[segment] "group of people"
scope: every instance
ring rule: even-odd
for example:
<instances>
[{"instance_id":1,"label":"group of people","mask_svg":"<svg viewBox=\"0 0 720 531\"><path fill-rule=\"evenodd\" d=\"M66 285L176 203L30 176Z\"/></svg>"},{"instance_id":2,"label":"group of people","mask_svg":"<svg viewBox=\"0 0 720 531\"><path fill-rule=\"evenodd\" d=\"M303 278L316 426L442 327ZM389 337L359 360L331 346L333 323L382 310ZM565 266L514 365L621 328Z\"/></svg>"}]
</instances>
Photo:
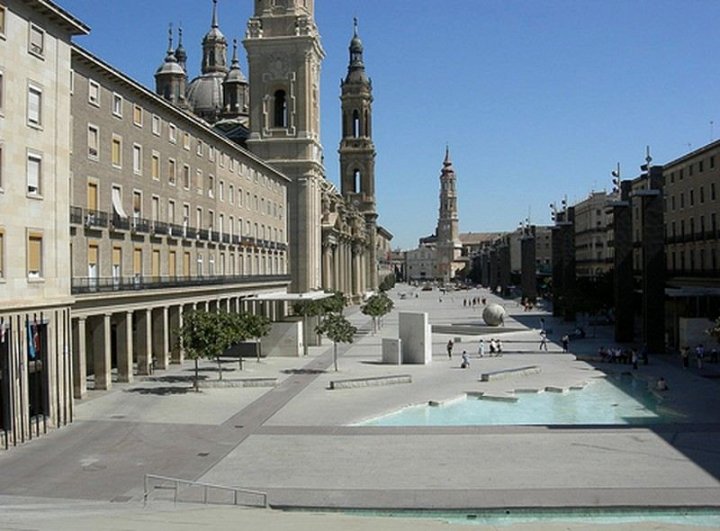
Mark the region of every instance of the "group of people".
<instances>
[{"instance_id":1,"label":"group of people","mask_svg":"<svg viewBox=\"0 0 720 531\"><path fill-rule=\"evenodd\" d=\"M703 344L701 343L694 348L694 354L698 369L703 369L703 363L707 353ZM690 347L684 345L680 350L683 368L686 369L689 367L691 352ZM712 362L718 362L719 354L717 347L710 350L709 357Z\"/></svg>"},{"instance_id":2,"label":"group of people","mask_svg":"<svg viewBox=\"0 0 720 531\"><path fill-rule=\"evenodd\" d=\"M639 355L636 348L624 349L617 347L606 348L605 346L601 346L598 351L598 354L603 362L623 364L632 364L634 370L638 368Z\"/></svg>"},{"instance_id":3,"label":"group of people","mask_svg":"<svg viewBox=\"0 0 720 531\"><path fill-rule=\"evenodd\" d=\"M474 308L482 303L483 307L487 302L486 298L474 297L469 299L465 298L463 300L463 306L467 308L467 307L471 307Z\"/></svg>"},{"instance_id":4,"label":"group of people","mask_svg":"<svg viewBox=\"0 0 720 531\"><path fill-rule=\"evenodd\" d=\"M503 345L501 340L493 338L491 338L489 342L486 344L484 339L480 339L478 349L478 356L481 358L486 356L486 347L488 350L488 356L501 356L503 351ZM461 356L461 368L469 368L470 364L469 356L464 349ZM452 356L454 347L454 343L451 338L446 345L446 349L449 359L452 359Z\"/></svg>"}]
</instances>

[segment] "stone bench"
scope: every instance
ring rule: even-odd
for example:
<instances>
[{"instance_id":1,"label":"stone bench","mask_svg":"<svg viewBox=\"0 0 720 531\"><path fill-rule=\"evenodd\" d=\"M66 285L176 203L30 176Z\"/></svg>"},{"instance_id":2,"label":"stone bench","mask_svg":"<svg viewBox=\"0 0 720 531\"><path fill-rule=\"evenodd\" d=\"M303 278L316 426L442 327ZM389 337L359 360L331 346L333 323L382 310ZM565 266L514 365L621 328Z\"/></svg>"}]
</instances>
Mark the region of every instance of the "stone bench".
<instances>
[{"instance_id":1,"label":"stone bench","mask_svg":"<svg viewBox=\"0 0 720 531\"><path fill-rule=\"evenodd\" d=\"M230 388L273 387L277 386L277 378L246 378L236 379L210 380L202 380L197 383L200 388Z\"/></svg>"},{"instance_id":2,"label":"stone bench","mask_svg":"<svg viewBox=\"0 0 720 531\"><path fill-rule=\"evenodd\" d=\"M342 389L377 386L393 385L397 384L412 383L411 375L405 374L397 375L374 377L337 380L330 381L329 388L333 390Z\"/></svg>"},{"instance_id":3,"label":"stone bench","mask_svg":"<svg viewBox=\"0 0 720 531\"><path fill-rule=\"evenodd\" d=\"M537 374L541 372L540 366L525 366L516 368L497 370L484 373L481 374L480 381L486 382L499 379L507 378L513 376L520 376L532 374Z\"/></svg>"}]
</instances>

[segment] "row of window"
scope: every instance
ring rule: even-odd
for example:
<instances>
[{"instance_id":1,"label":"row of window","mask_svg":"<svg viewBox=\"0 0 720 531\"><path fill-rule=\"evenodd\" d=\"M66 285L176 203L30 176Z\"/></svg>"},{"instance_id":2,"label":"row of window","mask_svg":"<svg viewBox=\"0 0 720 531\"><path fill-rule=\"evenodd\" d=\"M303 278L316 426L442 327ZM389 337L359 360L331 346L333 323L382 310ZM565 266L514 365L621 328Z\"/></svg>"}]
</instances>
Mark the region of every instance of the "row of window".
<instances>
[{"instance_id":1,"label":"row of window","mask_svg":"<svg viewBox=\"0 0 720 531\"><path fill-rule=\"evenodd\" d=\"M206 151L210 161L215 162L217 156L219 166L224 169L227 165L229 171L244 177L276 192L280 193L280 184L260 172L217 150L211 145L204 143L200 138L194 139L189 132L180 132L177 126L171 122L167 122L168 138L169 143L177 144L180 137L185 150L190 150L193 139L195 143L196 156L203 157ZM99 153L99 127L88 124L88 157L97 160ZM88 93L89 103L100 107L101 85L89 78L89 88ZM113 92L111 112L117 118L123 118L125 101L122 95ZM138 104L132 104L132 120L134 125L141 128L144 126L144 115L146 111ZM152 132L155 136L162 136L162 118L154 113L151 118ZM118 139L113 148L120 148L116 155L113 150L112 164L116 166L121 166L121 137L113 134L113 139Z\"/></svg>"},{"instance_id":2,"label":"row of window","mask_svg":"<svg viewBox=\"0 0 720 531\"><path fill-rule=\"evenodd\" d=\"M271 275L284 274L285 264L284 257L276 256L269 256L263 253L249 253L245 255L241 253L206 253L199 251L195 252L194 270L191 266L193 262L191 251L183 251L179 253L175 250L168 250L165 254L166 262L164 267L161 262L162 249L152 249L150 255L150 271L144 271L143 248L136 247L132 249L132 276L141 277L147 272L153 277L179 277L229 275ZM87 258L87 276L91 279L98 279L101 261L100 247L98 243L89 243ZM123 275L123 249L119 246L113 246L110 254L112 278L120 279Z\"/></svg>"},{"instance_id":3,"label":"row of window","mask_svg":"<svg viewBox=\"0 0 720 531\"><path fill-rule=\"evenodd\" d=\"M250 191L246 191L244 197L242 188L237 189L237 204L261 213L279 219L283 219L283 206L274 201L260 197L256 194L251 196ZM203 173L202 169L196 169L193 180L193 174L189 165L185 163L180 170L181 186L189 191L193 186L198 194L203 194ZM217 193L218 199L223 202L226 200L226 186L224 180L220 180L217 184L214 176L210 174L207 180L207 196L214 199ZM88 158L95 160L99 160L99 129L93 125L88 125ZM117 168L122 168L122 137L113 134L111 142L111 164ZM137 175L143 175L143 146L133 143L132 150L133 173ZM153 150L150 159L150 175L153 180L160 180L161 172L160 153ZM177 186L178 165L175 159L169 157L166 162L168 183L173 186ZM227 188L227 201L231 204L235 204L236 199L235 186L231 183Z\"/></svg>"},{"instance_id":4,"label":"row of window","mask_svg":"<svg viewBox=\"0 0 720 531\"><path fill-rule=\"evenodd\" d=\"M696 168L698 173L703 173L706 167L705 160L700 160L695 163L691 163L685 168L682 168L676 171L670 172L669 177L671 183L675 182L676 176L679 180L683 180L685 173L685 169L687 169L687 173L688 177L693 176ZM707 159L707 165L708 169L715 169L715 156L711 156Z\"/></svg>"},{"instance_id":5,"label":"row of window","mask_svg":"<svg viewBox=\"0 0 720 531\"><path fill-rule=\"evenodd\" d=\"M207 228L212 231L227 232L232 236L234 233L240 236L246 236L284 243L284 232L282 228L268 226L247 220L243 226L243 219L238 217L236 225L235 217L231 215L226 218L224 212L217 215L213 209L207 209L207 219L203 217L204 208L197 206L195 212L195 228ZM168 223L175 224L179 223L188 228L191 218L191 206L188 202L182 204L182 212L176 208L177 202L173 199L168 199L163 217L160 196L152 195L150 203L151 207L150 217L151 221L162 221ZM99 185L96 181L90 180L87 185L87 210L92 211L99 211ZM143 206L143 191L133 190L132 195L132 219L138 219L147 217ZM122 197L122 187L118 185L113 185L111 199L114 213L124 218L128 217L124 212ZM228 224L224 225L227 218Z\"/></svg>"},{"instance_id":6,"label":"row of window","mask_svg":"<svg viewBox=\"0 0 720 531\"><path fill-rule=\"evenodd\" d=\"M717 218L716 213L712 212L710 216L710 226L706 227L705 220L705 216L698 216L699 224L697 227L699 233L705 233L706 228L714 234L716 234L717 228ZM667 224L666 227L666 237L686 236L686 226L684 218L679 223L679 233L677 233L677 225L676 221L672 221L670 225L670 233L667 235ZM695 218L690 217L688 221L688 230L687 235L694 235L696 232Z\"/></svg>"},{"instance_id":7,"label":"row of window","mask_svg":"<svg viewBox=\"0 0 720 531\"><path fill-rule=\"evenodd\" d=\"M668 266L671 270L696 270L701 271L705 270L718 271L718 262L717 251L714 247L708 250L702 249L688 249L681 251L673 251L670 253Z\"/></svg>"},{"instance_id":8,"label":"row of window","mask_svg":"<svg viewBox=\"0 0 720 531\"><path fill-rule=\"evenodd\" d=\"M679 209L685 208L685 192L680 192L682 193L670 195L670 206L672 211L676 210L677 203L679 203ZM710 185L709 201L715 201L717 196L716 193L716 183L712 182ZM689 207L693 207L695 204L695 190L691 188L688 192L688 199ZM705 187L700 185L699 190L699 204L704 204L706 200ZM676 204L676 197L678 197L678 201ZM667 200L666 202L666 211L667 209Z\"/></svg>"}]
</instances>

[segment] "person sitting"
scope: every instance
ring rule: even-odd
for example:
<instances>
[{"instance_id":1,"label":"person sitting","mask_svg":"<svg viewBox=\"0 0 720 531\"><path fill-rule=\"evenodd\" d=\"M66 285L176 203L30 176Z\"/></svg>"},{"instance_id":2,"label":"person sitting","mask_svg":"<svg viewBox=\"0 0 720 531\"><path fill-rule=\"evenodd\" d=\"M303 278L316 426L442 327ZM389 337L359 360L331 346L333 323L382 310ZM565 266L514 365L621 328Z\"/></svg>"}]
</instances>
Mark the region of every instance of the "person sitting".
<instances>
[{"instance_id":1,"label":"person sitting","mask_svg":"<svg viewBox=\"0 0 720 531\"><path fill-rule=\"evenodd\" d=\"M463 369L469 368L470 364L468 355L467 354L464 350L461 356L462 362L460 367Z\"/></svg>"},{"instance_id":2,"label":"person sitting","mask_svg":"<svg viewBox=\"0 0 720 531\"><path fill-rule=\"evenodd\" d=\"M489 350L490 354L493 354L497 352L497 345L495 340L494 338L490 340L489 346Z\"/></svg>"},{"instance_id":3,"label":"person sitting","mask_svg":"<svg viewBox=\"0 0 720 531\"><path fill-rule=\"evenodd\" d=\"M498 356L502 354L503 350L502 340L498 340L497 343L497 352Z\"/></svg>"},{"instance_id":4,"label":"person sitting","mask_svg":"<svg viewBox=\"0 0 720 531\"><path fill-rule=\"evenodd\" d=\"M656 390L661 391L665 391L669 390L669 388L666 381L663 376L660 376L657 381L656 384Z\"/></svg>"}]
</instances>

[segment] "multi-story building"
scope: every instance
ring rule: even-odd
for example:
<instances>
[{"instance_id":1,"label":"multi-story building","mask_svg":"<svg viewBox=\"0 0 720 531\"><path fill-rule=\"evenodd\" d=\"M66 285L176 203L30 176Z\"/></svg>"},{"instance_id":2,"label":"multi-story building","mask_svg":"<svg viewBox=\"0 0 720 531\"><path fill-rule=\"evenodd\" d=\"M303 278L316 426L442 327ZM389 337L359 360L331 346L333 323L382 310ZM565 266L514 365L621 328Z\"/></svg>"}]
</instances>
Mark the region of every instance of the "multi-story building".
<instances>
[{"instance_id":1,"label":"multi-story building","mask_svg":"<svg viewBox=\"0 0 720 531\"><path fill-rule=\"evenodd\" d=\"M84 24L51 2L40 0L28 1L8 0L0 4L0 389L0 445L13 445L34 437L52 427L72 421L72 369L70 359L70 310L74 300L71 293L69 213L70 203L70 177L71 37L89 32Z\"/></svg>"},{"instance_id":2,"label":"multi-story building","mask_svg":"<svg viewBox=\"0 0 720 531\"><path fill-rule=\"evenodd\" d=\"M606 273L612 269L613 260L612 239L612 211L607 208L608 203L616 199L615 195L602 192L591 192L586 199L575 204L575 219L574 223L575 233L576 273L578 278L583 277L594 279Z\"/></svg>"},{"instance_id":3,"label":"multi-story building","mask_svg":"<svg viewBox=\"0 0 720 531\"><path fill-rule=\"evenodd\" d=\"M676 347L708 341L703 331L708 327L708 320L714 320L720 313L720 228L718 218L720 214L720 141L715 141L663 165L663 179L665 234L667 318L670 345Z\"/></svg>"},{"instance_id":4,"label":"multi-story building","mask_svg":"<svg viewBox=\"0 0 720 531\"><path fill-rule=\"evenodd\" d=\"M75 396L83 397L87 388L86 375L92 374L95 389L109 389L114 368L119 382L132 380L134 359L138 374L147 374L151 363L164 369L171 360L182 361L176 334L184 310L196 307L241 308L241 299L266 292L286 290L289 283L287 272L287 177L212 129L206 122L173 105L79 47L72 48L73 87L72 92L72 203L70 209L72 261L72 288L77 300L73 312L75 347Z\"/></svg>"}]
</instances>

